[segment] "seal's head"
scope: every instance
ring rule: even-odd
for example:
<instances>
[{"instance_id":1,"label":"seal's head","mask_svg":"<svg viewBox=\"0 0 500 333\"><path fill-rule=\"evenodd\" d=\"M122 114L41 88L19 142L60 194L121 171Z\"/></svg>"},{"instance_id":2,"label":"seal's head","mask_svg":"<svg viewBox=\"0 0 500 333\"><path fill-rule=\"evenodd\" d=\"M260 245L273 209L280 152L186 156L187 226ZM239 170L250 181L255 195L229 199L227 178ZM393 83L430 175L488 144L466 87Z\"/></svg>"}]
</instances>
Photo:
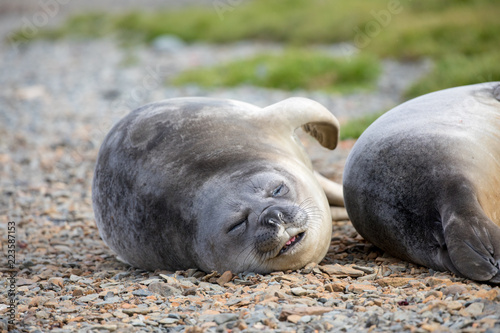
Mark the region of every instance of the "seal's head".
<instances>
[{"instance_id":1,"label":"seal's head","mask_svg":"<svg viewBox=\"0 0 500 333\"><path fill-rule=\"evenodd\" d=\"M320 188L308 173L304 176L294 174L278 166L270 166L257 170L237 172L204 185L211 189L209 194L205 193L198 198L200 203L197 251L203 254L204 262L199 264L203 270L215 269L219 271L251 271L263 273L279 270L298 269L311 262L319 262L325 255L330 243L332 225L328 205Z\"/></svg>"},{"instance_id":2,"label":"seal's head","mask_svg":"<svg viewBox=\"0 0 500 333\"><path fill-rule=\"evenodd\" d=\"M303 98L289 99L263 109L241 102L200 98L168 100L150 105L129 114L111 130L101 148L96 168L93 190L94 209L99 230L106 243L126 261L135 266L148 269L175 269L198 268L205 271L251 271L263 273L279 270L298 269L311 262L319 262L327 252L330 242L332 225L329 207L325 194L315 178L310 161L294 132L300 126L326 147L332 149L336 146L338 135L338 122L330 112L317 103Z\"/></svg>"}]
</instances>

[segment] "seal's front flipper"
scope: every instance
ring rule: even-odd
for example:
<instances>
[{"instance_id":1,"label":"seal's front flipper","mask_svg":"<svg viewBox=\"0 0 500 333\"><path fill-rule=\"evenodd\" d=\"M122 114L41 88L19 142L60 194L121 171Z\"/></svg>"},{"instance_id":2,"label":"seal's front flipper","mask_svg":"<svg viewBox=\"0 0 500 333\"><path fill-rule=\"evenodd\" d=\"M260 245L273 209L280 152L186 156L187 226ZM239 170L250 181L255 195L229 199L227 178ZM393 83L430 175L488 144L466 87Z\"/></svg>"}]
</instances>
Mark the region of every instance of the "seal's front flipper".
<instances>
[{"instance_id":1,"label":"seal's front flipper","mask_svg":"<svg viewBox=\"0 0 500 333\"><path fill-rule=\"evenodd\" d=\"M317 172L315 170L314 174L319 183L323 189L330 205L344 207L344 203L343 190L342 185L334 182L326 178Z\"/></svg>"},{"instance_id":2,"label":"seal's front flipper","mask_svg":"<svg viewBox=\"0 0 500 333\"><path fill-rule=\"evenodd\" d=\"M500 283L500 227L493 223L484 213L477 200L466 205L461 205L453 210L452 208L445 210L442 216L444 236L449 256L453 264L460 274L468 278L479 281L483 281L493 283Z\"/></svg>"}]
</instances>

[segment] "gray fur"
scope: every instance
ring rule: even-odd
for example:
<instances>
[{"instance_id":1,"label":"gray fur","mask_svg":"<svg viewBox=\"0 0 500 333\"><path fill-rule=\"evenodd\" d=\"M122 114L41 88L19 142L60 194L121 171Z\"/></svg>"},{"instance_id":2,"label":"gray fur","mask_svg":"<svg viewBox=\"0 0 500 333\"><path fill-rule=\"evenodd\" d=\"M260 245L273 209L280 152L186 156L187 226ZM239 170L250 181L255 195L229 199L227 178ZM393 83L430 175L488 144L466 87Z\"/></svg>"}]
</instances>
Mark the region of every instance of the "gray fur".
<instances>
[{"instance_id":1,"label":"gray fur","mask_svg":"<svg viewBox=\"0 0 500 333\"><path fill-rule=\"evenodd\" d=\"M293 135L294 126L305 125L292 120L298 114L319 141L324 135L322 129L338 134L338 124L333 116L318 104L304 99L291 99L276 104L268 109L262 109L242 102L204 98L178 98L150 104L132 112L114 126L103 142L96 165L93 186L93 202L97 224L102 238L122 259L134 266L146 269L176 269L198 268L206 271L219 270L268 272L274 270L299 268L311 261L320 261L329 246L322 240L320 249L311 249L306 244L312 243L316 233L331 230L331 219L325 195L314 190L319 187L310 168L310 162ZM280 255L280 248L297 234L305 236L285 255ZM323 143L334 147L338 138L330 138ZM315 121L320 121L321 129L316 129ZM238 226L239 220L246 222Z\"/></svg>"},{"instance_id":2,"label":"gray fur","mask_svg":"<svg viewBox=\"0 0 500 333\"><path fill-rule=\"evenodd\" d=\"M444 90L429 94L404 103L383 115L366 130L354 146L346 163L343 182L346 209L353 224L362 236L377 246L393 255L437 270L448 271L476 280L500 283L500 144L500 82L487 83Z\"/></svg>"}]
</instances>

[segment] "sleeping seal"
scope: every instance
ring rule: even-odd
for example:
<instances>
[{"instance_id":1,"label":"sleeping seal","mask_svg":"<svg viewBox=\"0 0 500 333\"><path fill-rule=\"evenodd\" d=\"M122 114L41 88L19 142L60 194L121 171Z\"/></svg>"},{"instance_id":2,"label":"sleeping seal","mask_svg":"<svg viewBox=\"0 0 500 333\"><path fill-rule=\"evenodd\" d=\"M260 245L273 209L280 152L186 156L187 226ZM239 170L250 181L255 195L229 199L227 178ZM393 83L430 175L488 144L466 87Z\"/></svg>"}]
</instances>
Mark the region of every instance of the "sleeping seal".
<instances>
[{"instance_id":1,"label":"sleeping seal","mask_svg":"<svg viewBox=\"0 0 500 333\"><path fill-rule=\"evenodd\" d=\"M328 197L332 203L343 205L342 187L314 174L310 161L294 132L299 126L312 135L326 148L335 149L338 139L339 125L337 119L320 104L304 98L294 98L263 108L236 101L205 98L177 98L150 104L133 111L116 124L105 138L98 155L93 183L93 202L97 225L104 242L125 261L134 266L148 270L163 269L172 270L197 268L208 272L214 270L221 272L229 270L235 273L246 271L265 273L277 270L298 269L311 262L319 262L327 252L330 243L332 224L327 197L318 182L327 183Z\"/></svg>"},{"instance_id":2,"label":"sleeping seal","mask_svg":"<svg viewBox=\"0 0 500 333\"><path fill-rule=\"evenodd\" d=\"M354 226L363 237L393 255L441 271L447 270L474 280L500 283L500 85L498 81L443 90L413 99L389 111L372 124L361 136L354 146L346 162L343 183L346 209Z\"/></svg>"}]
</instances>

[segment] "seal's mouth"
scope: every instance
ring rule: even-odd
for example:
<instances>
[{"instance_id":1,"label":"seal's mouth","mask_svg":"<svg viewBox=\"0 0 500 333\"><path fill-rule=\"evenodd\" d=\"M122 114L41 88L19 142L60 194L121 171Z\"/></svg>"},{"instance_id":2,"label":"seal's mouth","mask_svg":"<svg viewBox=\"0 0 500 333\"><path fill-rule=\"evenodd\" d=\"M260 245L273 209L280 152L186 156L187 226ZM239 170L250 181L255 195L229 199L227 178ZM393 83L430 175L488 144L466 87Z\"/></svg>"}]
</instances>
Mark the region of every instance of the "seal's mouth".
<instances>
[{"instance_id":1,"label":"seal's mouth","mask_svg":"<svg viewBox=\"0 0 500 333\"><path fill-rule=\"evenodd\" d=\"M290 238L281 249L279 253L280 256L288 251L303 239L305 232L302 232Z\"/></svg>"}]
</instances>

